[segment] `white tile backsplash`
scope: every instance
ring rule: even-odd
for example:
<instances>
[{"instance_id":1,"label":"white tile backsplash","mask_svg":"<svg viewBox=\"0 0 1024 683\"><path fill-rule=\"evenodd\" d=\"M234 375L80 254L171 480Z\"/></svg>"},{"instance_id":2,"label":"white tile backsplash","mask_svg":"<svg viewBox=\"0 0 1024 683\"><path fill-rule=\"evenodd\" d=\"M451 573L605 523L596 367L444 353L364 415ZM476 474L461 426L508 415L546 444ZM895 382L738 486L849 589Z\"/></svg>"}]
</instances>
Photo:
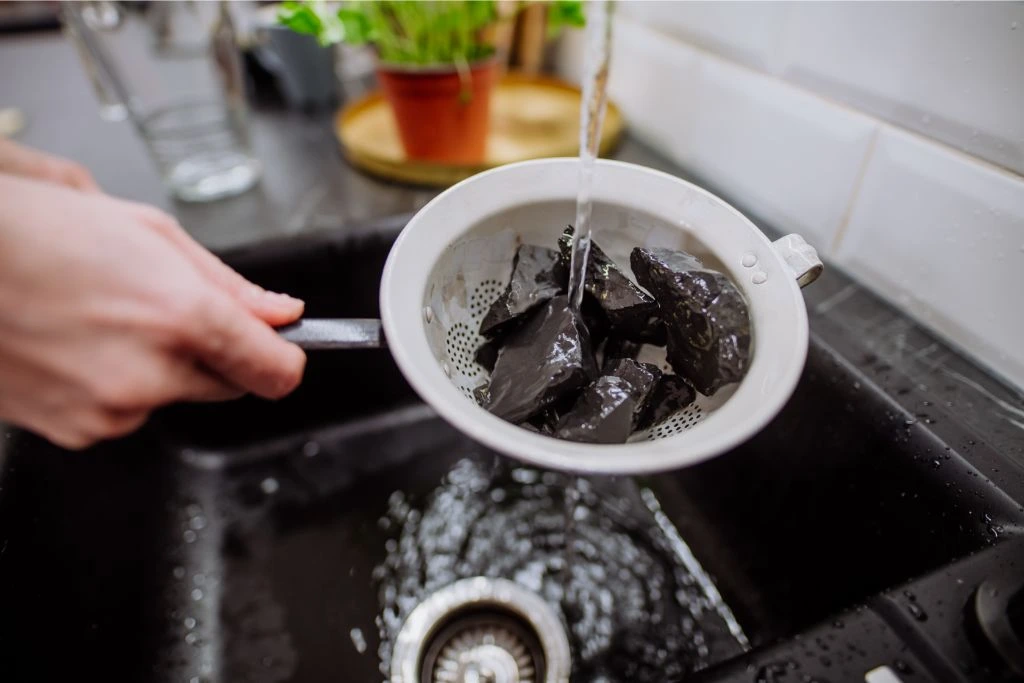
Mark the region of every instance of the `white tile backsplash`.
<instances>
[{"instance_id":1,"label":"white tile backsplash","mask_svg":"<svg viewBox=\"0 0 1024 683\"><path fill-rule=\"evenodd\" d=\"M635 128L647 143L662 150L670 157L682 153L687 137L686 131L692 130L694 113L698 108L694 96L699 66L698 50L651 31L641 24L620 19L615 24L610 72L609 95L622 110L628 122L637 122Z\"/></svg>"},{"instance_id":2,"label":"white tile backsplash","mask_svg":"<svg viewBox=\"0 0 1024 683\"><path fill-rule=\"evenodd\" d=\"M691 97L693 126L686 136L670 145L679 161L758 212L766 220L801 234L813 245L825 252L831 244L851 199L877 125L876 121L834 105L764 75L705 53L700 60L699 78Z\"/></svg>"},{"instance_id":3,"label":"white tile backsplash","mask_svg":"<svg viewBox=\"0 0 1024 683\"><path fill-rule=\"evenodd\" d=\"M781 43L781 76L811 90L1013 170L1024 174L1024 2L923 2L835 3L800 3L787 16L786 39Z\"/></svg>"},{"instance_id":4,"label":"white tile backsplash","mask_svg":"<svg viewBox=\"0 0 1024 683\"><path fill-rule=\"evenodd\" d=\"M830 247L850 201L878 122L823 100L773 78L670 39L620 15L617 21L611 70L610 95L623 110L632 130L648 143L699 176L756 209L760 217L798 232L823 252Z\"/></svg>"},{"instance_id":5,"label":"white tile backsplash","mask_svg":"<svg viewBox=\"0 0 1024 683\"><path fill-rule=\"evenodd\" d=\"M684 2L644 0L620 3L620 15L720 56L782 78L821 95L940 141L1023 174L1024 170L1024 2Z\"/></svg>"},{"instance_id":6,"label":"white tile backsplash","mask_svg":"<svg viewBox=\"0 0 1024 683\"><path fill-rule=\"evenodd\" d=\"M631 0L619 4L617 10L620 16L625 16L724 57L771 73L779 67L780 45L792 6L783 2L667 2L660 0Z\"/></svg>"},{"instance_id":7,"label":"white tile backsplash","mask_svg":"<svg viewBox=\"0 0 1024 683\"><path fill-rule=\"evenodd\" d=\"M881 132L835 257L860 280L966 350L1010 381L1024 388L1024 201L1024 179L917 136L886 126Z\"/></svg>"}]
</instances>

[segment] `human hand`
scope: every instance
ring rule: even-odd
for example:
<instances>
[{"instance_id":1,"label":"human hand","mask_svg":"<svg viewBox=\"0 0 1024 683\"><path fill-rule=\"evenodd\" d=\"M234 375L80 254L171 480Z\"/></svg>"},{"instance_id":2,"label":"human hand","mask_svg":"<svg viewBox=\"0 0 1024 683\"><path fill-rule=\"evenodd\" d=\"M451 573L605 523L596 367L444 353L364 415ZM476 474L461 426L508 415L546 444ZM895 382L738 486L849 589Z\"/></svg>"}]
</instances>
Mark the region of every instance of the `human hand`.
<instances>
[{"instance_id":1,"label":"human hand","mask_svg":"<svg viewBox=\"0 0 1024 683\"><path fill-rule=\"evenodd\" d=\"M37 432L63 447L78 448L135 430L155 408L171 402L227 399L248 391L270 399L288 394L301 380L306 355L271 329L299 318L304 303L284 295L267 292L241 277L196 243L170 217L151 207L0 174L0 418Z\"/></svg>"},{"instance_id":2,"label":"human hand","mask_svg":"<svg viewBox=\"0 0 1024 683\"><path fill-rule=\"evenodd\" d=\"M23 146L0 136L0 172L62 185L74 189L91 192L99 192L100 188L87 168L75 162Z\"/></svg>"}]
</instances>

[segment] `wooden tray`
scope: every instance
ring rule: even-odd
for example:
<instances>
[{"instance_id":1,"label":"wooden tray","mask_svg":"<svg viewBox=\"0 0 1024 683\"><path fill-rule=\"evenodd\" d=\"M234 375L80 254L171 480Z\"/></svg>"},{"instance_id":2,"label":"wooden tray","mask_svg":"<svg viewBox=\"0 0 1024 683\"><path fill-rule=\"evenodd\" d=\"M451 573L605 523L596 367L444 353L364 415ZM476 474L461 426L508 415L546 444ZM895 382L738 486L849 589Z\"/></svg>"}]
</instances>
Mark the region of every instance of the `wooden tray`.
<instances>
[{"instance_id":1,"label":"wooden tray","mask_svg":"<svg viewBox=\"0 0 1024 683\"><path fill-rule=\"evenodd\" d=\"M496 87L491 105L491 128L485 162L476 166L450 165L406 160L391 111L380 92L373 93L345 107L336 117L335 130L350 162L362 170L388 179L437 186L450 185L481 171L508 163L542 157L577 156L579 149L579 118L581 93L578 88L552 78L506 74ZM623 118L618 108L609 101L602 133L600 154L607 154L619 140L624 128Z\"/></svg>"}]
</instances>

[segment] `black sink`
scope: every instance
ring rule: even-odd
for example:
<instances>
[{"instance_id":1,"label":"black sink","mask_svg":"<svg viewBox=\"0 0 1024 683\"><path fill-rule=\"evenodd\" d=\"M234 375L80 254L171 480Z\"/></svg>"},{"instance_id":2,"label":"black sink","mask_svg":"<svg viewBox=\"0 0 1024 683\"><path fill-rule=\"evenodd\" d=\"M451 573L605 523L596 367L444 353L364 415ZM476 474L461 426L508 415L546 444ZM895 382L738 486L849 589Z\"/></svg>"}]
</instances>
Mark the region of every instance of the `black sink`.
<instances>
[{"instance_id":1,"label":"black sink","mask_svg":"<svg viewBox=\"0 0 1024 683\"><path fill-rule=\"evenodd\" d=\"M426 585L435 567L396 568L397 509L441 505L439 485L481 520L511 506L505 495L550 496L559 511L568 478L518 468L451 429L416 398L384 350L311 354L305 383L294 395L276 403L247 399L226 405L178 406L164 411L134 437L71 455L19 431L7 435L0 488L0 680L75 680L89 674L124 681L380 681L378 625L401 616L386 586L402 577ZM816 331L801 382L787 407L762 433L735 451L694 468L641 479L588 479L575 484L611 540L621 530L655 555L670 548L658 521L677 530L741 625L751 651L714 609L679 632L696 644L639 655L644 643L658 643L671 626L633 633L618 624L612 654L578 667L577 681L607 670L627 680L675 680L697 667L703 680L861 680L868 669L886 664L906 680L1008 680L1003 669L960 641L963 604L982 576L1024 567L1023 511L1014 486L1001 486L980 474L964 441L946 438L905 410ZM376 282L401 219L348 233L313 236L228 254L229 261L260 284L306 298L309 315L369 317L377 314ZM647 610L681 622L689 618L671 596L648 590L662 575L672 588L693 597L700 585L659 558L646 569ZM459 533L459 519L441 516L443 533ZM496 574L507 564L497 555L480 560ZM1020 483L1020 468L1007 460L1002 474ZM560 531L552 528L544 541L530 534L531 553ZM622 565L623 582L635 580L638 568ZM651 510L654 499L667 517L659 520ZM659 665L635 668L648 654Z\"/></svg>"}]
</instances>

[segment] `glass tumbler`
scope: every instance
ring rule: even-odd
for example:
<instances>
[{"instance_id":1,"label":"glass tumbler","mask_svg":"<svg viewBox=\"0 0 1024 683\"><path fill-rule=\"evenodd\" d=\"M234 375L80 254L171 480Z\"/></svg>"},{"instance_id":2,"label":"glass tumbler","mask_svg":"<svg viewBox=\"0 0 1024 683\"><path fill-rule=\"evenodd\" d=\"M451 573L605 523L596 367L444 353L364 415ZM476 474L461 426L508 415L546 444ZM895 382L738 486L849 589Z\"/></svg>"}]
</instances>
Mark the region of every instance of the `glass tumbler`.
<instances>
[{"instance_id":1,"label":"glass tumbler","mask_svg":"<svg viewBox=\"0 0 1024 683\"><path fill-rule=\"evenodd\" d=\"M64 28L73 43L100 104L101 115L110 120L128 120L135 126L172 193L184 201L202 202L238 194L252 187L260 178L261 166L250 150L243 70L229 3L186 0L166 2L128 3L98 1L61 3Z\"/></svg>"}]
</instances>

